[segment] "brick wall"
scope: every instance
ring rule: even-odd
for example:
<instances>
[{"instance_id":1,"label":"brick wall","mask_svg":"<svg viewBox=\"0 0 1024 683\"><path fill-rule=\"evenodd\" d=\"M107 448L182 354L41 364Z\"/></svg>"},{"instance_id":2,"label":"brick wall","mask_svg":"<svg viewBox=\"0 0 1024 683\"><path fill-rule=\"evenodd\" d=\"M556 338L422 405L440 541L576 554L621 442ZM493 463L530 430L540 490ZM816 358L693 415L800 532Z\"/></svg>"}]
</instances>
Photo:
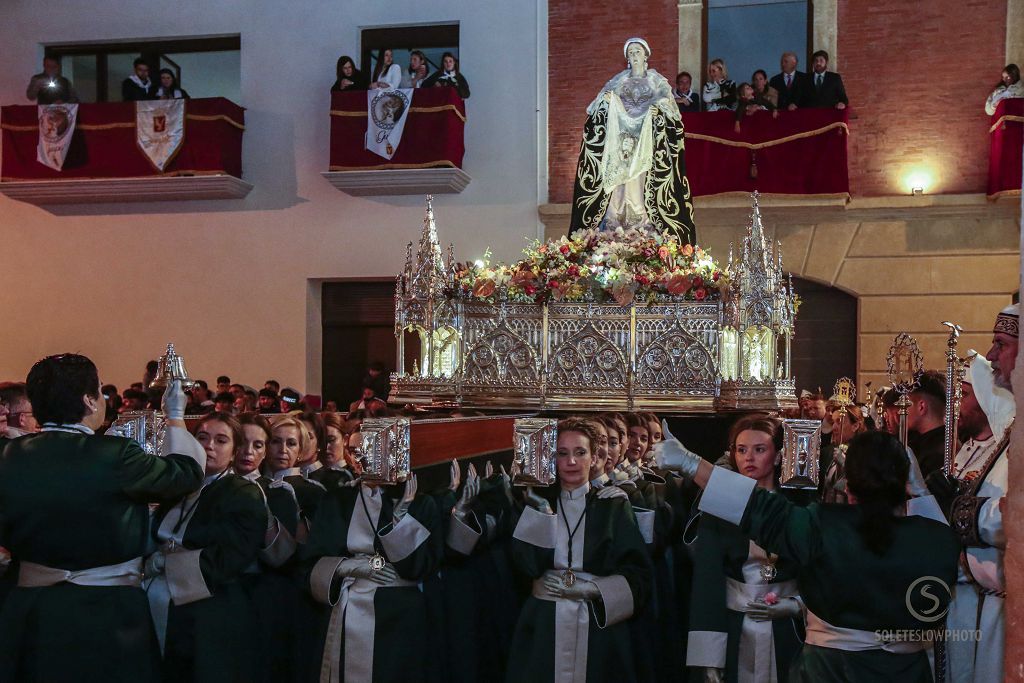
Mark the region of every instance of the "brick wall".
<instances>
[{"instance_id":1,"label":"brick wall","mask_svg":"<svg viewBox=\"0 0 1024 683\"><path fill-rule=\"evenodd\" d=\"M926 170L934 179L927 193L984 192L986 185L988 154L988 120L982 107L1004 64L1007 0L889 0L885 2L839 0L838 41L842 72L856 117L851 123L850 176L852 193L859 196L902 194L908 191L904 180L912 170ZM587 105L610 76L622 68L621 43L633 34L645 37L653 48L652 66L671 80L678 60L677 1L655 0L631 5L627 14L620 4L606 0L584 3L567 0L549 0L549 202L569 202Z\"/></svg>"},{"instance_id":2,"label":"brick wall","mask_svg":"<svg viewBox=\"0 0 1024 683\"><path fill-rule=\"evenodd\" d=\"M913 168L928 168L936 180L928 193L985 192L988 157L988 120L982 106L1004 66L1007 0L889 0L882 2L839 0L838 45L844 81L857 118L851 123L850 178L853 195L899 194L907 191L902 178Z\"/></svg>"},{"instance_id":3,"label":"brick wall","mask_svg":"<svg viewBox=\"0 0 1024 683\"><path fill-rule=\"evenodd\" d=\"M634 36L642 36L652 48L650 66L672 81L676 71L678 48L678 12L676 0L653 0L627 5L607 0L584 2L569 0L549 0L549 202L564 203L571 201L573 182L587 106L611 76L625 68L622 47L625 40Z\"/></svg>"}]
</instances>

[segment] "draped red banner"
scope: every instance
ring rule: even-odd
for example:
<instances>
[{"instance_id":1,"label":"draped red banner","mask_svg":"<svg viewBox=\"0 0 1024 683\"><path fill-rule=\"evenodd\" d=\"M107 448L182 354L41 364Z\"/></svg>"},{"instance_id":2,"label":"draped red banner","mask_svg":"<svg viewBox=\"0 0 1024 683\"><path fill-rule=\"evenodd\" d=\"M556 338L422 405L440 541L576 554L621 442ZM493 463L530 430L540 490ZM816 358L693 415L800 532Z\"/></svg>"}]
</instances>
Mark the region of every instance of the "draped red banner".
<instances>
[{"instance_id":1,"label":"draped red banner","mask_svg":"<svg viewBox=\"0 0 1024 683\"><path fill-rule=\"evenodd\" d=\"M686 169L693 196L704 196L757 190L764 194L825 195L849 195L847 151L849 109L800 109L793 111L781 111L775 119L770 112L760 111L742 119L740 132L735 132L735 113L725 111L681 114L685 131Z\"/></svg>"},{"instance_id":2,"label":"draped red banner","mask_svg":"<svg viewBox=\"0 0 1024 683\"><path fill-rule=\"evenodd\" d=\"M160 174L136 144L136 115L134 102L79 104L77 127L62 171L56 171L37 162L38 128L36 105L11 105L0 108L0 127L2 131L2 164L0 172L3 181L85 178L122 178L167 175L194 175L227 174L241 178L242 137L244 130L244 109L225 98L190 99L186 103L184 139L180 151Z\"/></svg>"},{"instance_id":3,"label":"draped red banner","mask_svg":"<svg viewBox=\"0 0 1024 683\"><path fill-rule=\"evenodd\" d=\"M331 121L330 171L446 167L461 168L464 154L464 128L466 119L465 104L452 87L415 89L401 141L390 161L365 149L365 135L367 131L367 96L366 91L332 92Z\"/></svg>"},{"instance_id":4,"label":"draped red banner","mask_svg":"<svg viewBox=\"0 0 1024 683\"><path fill-rule=\"evenodd\" d=\"M1022 163L1024 163L1024 98L1013 98L1003 100L999 103L990 123L990 156L987 195L991 197L1010 194L1020 194L1022 187Z\"/></svg>"}]
</instances>

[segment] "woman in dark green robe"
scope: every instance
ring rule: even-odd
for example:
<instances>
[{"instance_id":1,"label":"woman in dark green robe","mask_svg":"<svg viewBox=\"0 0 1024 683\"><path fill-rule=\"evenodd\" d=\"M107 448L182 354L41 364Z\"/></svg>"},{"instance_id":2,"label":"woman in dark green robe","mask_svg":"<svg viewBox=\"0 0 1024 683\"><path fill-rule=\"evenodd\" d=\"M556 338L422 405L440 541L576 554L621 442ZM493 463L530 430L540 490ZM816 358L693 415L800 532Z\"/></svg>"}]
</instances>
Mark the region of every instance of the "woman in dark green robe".
<instances>
[{"instance_id":1,"label":"woman in dark green robe","mask_svg":"<svg viewBox=\"0 0 1024 683\"><path fill-rule=\"evenodd\" d=\"M185 428L183 417L186 400L178 383L173 383L164 397L164 412L168 419L163 458L148 454L132 439L93 433L104 423L106 410L95 365L82 355L66 354L41 360L30 371L26 387L37 419L43 424L43 431L8 442L0 459L0 542L21 564L18 586L12 590L0 614L0 680L23 683L150 682L159 680L159 652L145 595L141 587L142 557L146 552L151 502L177 499L201 486L206 455Z\"/></svg>"},{"instance_id":2,"label":"woman in dark green robe","mask_svg":"<svg viewBox=\"0 0 1024 683\"><path fill-rule=\"evenodd\" d=\"M305 542L316 514L318 505L326 490L321 483L307 479L296 465L298 458L310 447L309 435L305 424L290 414L277 418L272 425L272 436L265 465L268 476L274 481L283 481L290 485L293 489L299 505L301 522L296 534L296 539L301 543Z\"/></svg>"},{"instance_id":3,"label":"woman in dark green robe","mask_svg":"<svg viewBox=\"0 0 1024 683\"><path fill-rule=\"evenodd\" d=\"M694 569L687 653L689 666L712 669L710 678L723 678L730 683L784 681L792 660L799 650L804 634L803 617L797 589L798 565L789 558L769 553L752 541L735 525L710 515L702 515L694 551ZM756 415L740 418L731 428L729 436L730 467L755 481L760 488L784 496L787 492L778 489L777 475L782 453L782 425L777 419ZM778 605L770 617L766 608L771 605Z\"/></svg>"},{"instance_id":4,"label":"woman in dark green robe","mask_svg":"<svg viewBox=\"0 0 1024 683\"><path fill-rule=\"evenodd\" d=\"M889 681L930 683L932 677L926 652L931 630L949 607L949 588L956 581L958 544L934 498L930 496L915 462L894 436L877 432L861 433L850 442L845 463L851 505L815 504L802 508L782 497L757 488L754 480L712 465L687 449L667 432L657 455L660 465L675 468L706 489L700 503L701 510L732 523L764 549L796 562L799 592L806 607L806 639L789 672L789 682L867 682Z\"/></svg>"},{"instance_id":5,"label":"woman in dark green robe","mask_svg":"<svg viewBox=\"0 0 1024 683\"><path fill-rule=\"evenodd\" d=\"M647 551L628 501L617 486L607 486L592 492L588 477L597 435L589 424L580 420L564 420L559 423L557 456L558 484L546 493L553 501L531 492L526 495L527 504L513 532L511 555L517 569L533 581L533 592L522 608L514 636L506 676L507 683L599 683L605 680L626 683L637 680L631 631L628 620L643 607L650 592L651 569Z\"/></svg>"},{"instance_id":6,"label":"woman in dark green robe","mask_svg":"<svg viewBox=\"0 0 1024 683\"><path fill-rule=\"evenodd\" d=\"M265 545L268 534L268 513L259 485L232 473L230 467L245 437L238 420L225 413L213 413L201 419L194 434L207 453L206 477L200 490L175 502L160 505L153 518L154 537L160 549L147 560L147 574L158 574L147 582L147 590L157 629L163 645L163 680L169 683L178 681L250 683L255 677L258 655L257 642L241 624L252 624L254 615L241 579Z\"/></svg>"},{"instance_id":7,"label":"woman in dark green robe","mask_svg":"<svg viewBox=\"0 0 1024 683\"><path fill-rule=\"evenodd\" d=\"M404 487L360 485L334 488L324 497L307 544L300 549L303 582L316 601L333 607L324 640L320 680L350 683L422 683L426 674L425 662L434 654L427 651L425 634L430 627L421 582L437 570L444 549L441 522L433 496L416 493L416 480L413 474Z\"/></svg>"}]
</instances>

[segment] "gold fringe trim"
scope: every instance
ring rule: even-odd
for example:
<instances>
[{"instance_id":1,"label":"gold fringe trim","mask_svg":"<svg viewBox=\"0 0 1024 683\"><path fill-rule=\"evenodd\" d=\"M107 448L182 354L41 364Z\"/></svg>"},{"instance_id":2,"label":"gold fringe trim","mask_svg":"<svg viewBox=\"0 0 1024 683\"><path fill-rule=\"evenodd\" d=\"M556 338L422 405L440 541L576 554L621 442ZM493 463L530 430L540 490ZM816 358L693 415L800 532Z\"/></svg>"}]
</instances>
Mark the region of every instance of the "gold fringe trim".
<instances>
[{"instance_id":1,"label":"gold fringe trim","mask_svg":"<svg viewBox=\"0 0 1024 683\"><path fill-rule=\"evenodd\" d=\"M116 176L102 175L82 175L71 178L18 178L11 176L0 177L0 182L67 182L77 180L135 180L159 178L170 178L187 175L225 175L242 180L236 175L232 175L225 170L203 171L184 170L182 171L169 171L165 173L155 173L151 175L120 175Z\"/></svg>"},{"instance_id":2,"label":"gold fringe trim","mask_svg":"<svg viewBox=\"0 0 1024 683\"><path fill-rule=\"evenodd\" d=\"M779 145L796 140L817 136L836 129L842 129L849 135L849 129L847 124L843 122L835 122L824 127L810 131L799 133L782 138L759 143L750 143L722 138L696 133L684 132L686 138L706 141L736 147L757 150Z\"/></svg>"},{"instance_id":3,"label":"gold fringe trim","mask_svg":"<svg viewBox=\"0 0 1024 683\"><path fill-rule=\"evenodd\" d=\"M1024 123L1024 116L1014 115L1003 115L990 127L989 132L990 134L1006 122L1013 122Z\"/></svg>"},{"instance_id":4,"label":"gold fringe trim","mask_svg":"<svg viewBox=\"0 0 1024 683\"><path fill-rule=\"evenodd\" d=\"M798 193L779 193L765 192L759 190L759 195L763 197L781 199L841 199L848 203L851 199L851 194L847 192L833 193L800 194ZM700 195L694 200L711 198L734 197L749 200L750 194L744 191L726 191L718 193L704 195ZM725 208L723 207L698 207L701 208ZM789 207L769 207L784 209Z\"/></svg>"},{"instance_id":5,"label":"gold fringe trim","mask_svg":"<svg viewBox=\"0 0 1024 683\"><path fill-rule=\"evenodd\" d=\"M446 160L440 160L440 161L415 164L383 164L372 166L337 166L333 165L329 166L329 171L351 171L374 170L403 169L418 169L436 167L458 168L453 162Z\"/></svg>"},{"instance_id":6,"label":"gold fringe trim","mask_svg":"<svg viewBox=\"0 0 1024 683\"><path fill-rule=\"evenodd\" d=\"M435 107L410 107L410 113L434 113L451 110L465 123L467 119L455 105L444 105ZM331 110L329 115L343 117L367 117L367 111L353 111Z\"/></svg>"},{"instance_id":7,"label":"gold fringe trim","mask_svg":"<svg viewBox=\"0 0 1024 683\"><path fill-rule=\"evenodd\" d=\"M198 115L188 114L185 119L199 121L212 121L221 120L240 130L245 131L246 129L245 125L238 122L226 115Z\"/></svg>"},{"instance_id":8,"label":"gold fringe trim","mask_svg":"<svg viewBox=\"0 0 1024 683\"><path fill-rule=\"evenodd\" d=\"M98 130L105 130L123 128L134 128L137 124L134 122L118 122L106 124L76 124L76 129L85 131ZM235 127L241 130L245 131L245 126L235 121L226 115L194 115L188 114L185 119L200 121L209 121L222 120ZM38 131L38 125L33 125L21 126L10 124L1 124L0 128L18 132L29 132Z\"/></svg>"},{"instance_id":9,"label":"gold fringe trim","mask_svg":"<svg viewBox=\"0 0 1024 683\"><path fill-rule=\"evenodd\" d=\"M1012 189L1010 190L1005 190L1001 191L991 194L987 195L987 199L993 201L1000 199L1004 197L1019 197L1023 194L1021 189Z\"/></svg>"}]
</instances>

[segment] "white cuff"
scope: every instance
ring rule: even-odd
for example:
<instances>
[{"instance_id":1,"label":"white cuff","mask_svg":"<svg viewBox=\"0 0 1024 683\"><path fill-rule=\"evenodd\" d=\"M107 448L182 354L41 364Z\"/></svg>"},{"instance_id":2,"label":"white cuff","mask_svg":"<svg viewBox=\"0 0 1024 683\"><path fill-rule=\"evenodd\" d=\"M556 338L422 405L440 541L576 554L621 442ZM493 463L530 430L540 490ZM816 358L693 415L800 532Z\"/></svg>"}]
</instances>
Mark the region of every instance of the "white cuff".
<instances>
[{"instance_id":1,"label":"white cuff","mask_svg":"<svg viewBox=\"0 0 1024 683\"><path fill-rule=\"evenodd\" d=\"M282 566L286 561L292 557L297 547L297 543L295 539L281 522L274 517L277 532L273 540L264 548L259 551L259 558L270 567L276 568Z\"/></svg>"},{"instance_id":2,"label":"white cuff","mask_svg":"<svg viewBox=\"0 0 1024 683\"><path fill-rule=\"evenodd\" d=\"M407 514L395 525L391 526L385 531L378 533L382 545L388 560L392 563L399 562L410 555L430 536L430 532L412 515Z\"/></svg>"},{"instance_id":3,"label":"white cuff","mask_svg":"<svg viewBox=\"0 0 1024 683\"><path fill-rule=\"evenodd\" d=\"M448 546L457 552L464 555L470 555L478 542L482 536L482 532L476 530L457 515L453 509L447 536L446 542ZM469 511L466 515L473 515L475 520L475 514Z\"/></svg>"},{"instance_id":4,"label":"white cuff","mask_svg":"<svg viewBox=\"0 0 1024 683\"><path fill-rule=\"evenodd\" d=\"M198 463L201 469L205 472L206 454L204 449L187 429L175 426L167 426L162 449L161 456L175 454L190 457Z\"/></svg>"},{"instance_id":5,"label":"white cuff","mask_svg":"<svg viewBox=\"0 0 1024 683\"><path fill-rule=\"evenodd\" d=\"M756 486L755 480L737 473L716 466L713 470L698 507L702 511L736 525L740 523L753 490Z\"/></svg>"},{"instance_id":6,"label":"white cuff","mask_svg":"<svg viewBox=\"0 0 1024 683\"><path fill-rule=\"evenodd\" d=\"M336 575L345 558L337 557L322 557L314 566L309 579L310 590L313 598L318 602L333 606L331 599L331 589Z\"/></svg>"},{"instance_id":7,"label":"white cuff","mask_svg":"<svg viewBox=\"0 0 1024 683\"><path fill-rule=\"evenodd\" d=\"M727 632L709 631L689 631L687 645L687 656L686 665L696 667L725 668L728 637Z\"/></svg>"},{"instance_id":8,"label":"white cuff","mask_svg":"<svg viewBox=\"0 0 1024 683\"><path fill-rule=\"evenodd\" d=\"M513 534L514 539L545 549L554 549L556 544L557 518L554 514L545 514L531 507L527 506L521 515Z\"/></svg>"},{"instance_id":9,"label":"white cuff","mask_svg":"<svg viewBox=\"0 0 1024 683\"><path fill-rule=\"evenodd\" d=\"M655 512L643 508L635 507L633 508L641 534L646 544L652 544L654 541L654 532Z\"/></svg>"},{"instance_id":10,"label":"white cuff","mask_svg":"<svg viewBox=\"0 0 1024 683\"><path fill-rule=\"evenodd\" d=\"M171 553L165 556L165 574L169 591L175 605L183 605L203 599L211 597L211 593L207 586L201 570L200 561L201 549Z\"/></svg>"},{"instance_id":11,"label":"white cuff","mask_svg":"<svg viewBox=\"0 0 1024 683\"><path fill-rule=\"evenodd\" d=\"M595 577L593 581L600 591L604 609L604 623L598 622L599 627L604 628L621 622L633 616L634 606L633 595L627 580L622 575L611 575L604 577Z\"/></svg>"},{"instance_id":12,"label":"white cuff","mask_svg":"<svg viewBox=\"0 0 1024 683\"><path fill-rule=\"evenodd\" d=\"M906 511L907 516L919 516L937 521L948 526L948 521L942 512L934 496L929 495L912 498L907 502Z\"/></svg>"}]
</instances>

